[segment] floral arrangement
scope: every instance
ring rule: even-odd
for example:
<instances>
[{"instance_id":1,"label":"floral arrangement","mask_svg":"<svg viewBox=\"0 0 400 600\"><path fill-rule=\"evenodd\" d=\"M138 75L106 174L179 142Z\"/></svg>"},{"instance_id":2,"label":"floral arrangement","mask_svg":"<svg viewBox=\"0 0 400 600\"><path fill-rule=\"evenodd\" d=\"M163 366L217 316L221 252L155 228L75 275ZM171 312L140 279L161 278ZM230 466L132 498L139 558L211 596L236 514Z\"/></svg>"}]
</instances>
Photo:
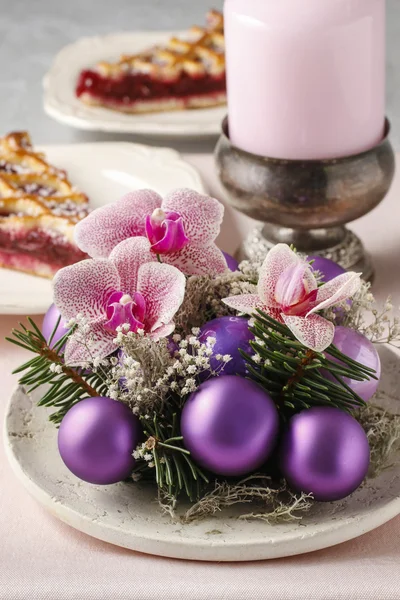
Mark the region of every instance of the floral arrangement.
<instances>
[{"instance_id":1,"label":"floral arrangement","mask_svg":"<svg viewBox=\"0 0 400 600\"><path fill-rule=\"evenodd\" d=\"M64 463L76 476L92 484L112 484L122 481L137 485L155 485L161 506L172 515L181 499L191 501L184 517L188 522L238 503L252 508L241 516L267 520L297 518L316 501L336 501L354 492L372 470L380 469L400 431L399 419L371 405L380 377L380 362L375 343L396 343L400 340L398 320L389 321L390 303L379 314L368 286L357 273L348 273L327 259L304 257L282 243L273 248L262 263L244 261L239 265L215 244L223 218L223 207L216 199L182 188L163 198L149 189L129 193L116 203L95 210L75 227L77 246L91 258L60 270L54 278L54 302L45 317L41 331L32 318L8 339L36 355L16 371L28 392L44 385L40 405L54 408L50 418L58 427L58 448Z\"/></svg>"}]
</instances>

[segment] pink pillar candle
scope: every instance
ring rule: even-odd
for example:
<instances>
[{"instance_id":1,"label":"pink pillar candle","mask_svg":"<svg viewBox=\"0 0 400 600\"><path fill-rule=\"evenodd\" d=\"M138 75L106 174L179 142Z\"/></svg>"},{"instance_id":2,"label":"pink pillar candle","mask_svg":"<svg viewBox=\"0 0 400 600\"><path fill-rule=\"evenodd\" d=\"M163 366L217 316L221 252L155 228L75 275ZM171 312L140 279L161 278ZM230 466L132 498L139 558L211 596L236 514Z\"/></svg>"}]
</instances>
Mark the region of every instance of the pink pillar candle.
<instances>
[{"instance_id":1,"label":"pink pillar candle","mask_svg":"<svg viewBox=\"0 0 400 600\"><path fill-rule=\"evenodd\" d=\"M371 148L381 140L384 132L385 104L385 0L224 0L229 126L231 142L236 146L254 154L283 159L327 159L355 154Z\"/></svg>"}]
</instances>

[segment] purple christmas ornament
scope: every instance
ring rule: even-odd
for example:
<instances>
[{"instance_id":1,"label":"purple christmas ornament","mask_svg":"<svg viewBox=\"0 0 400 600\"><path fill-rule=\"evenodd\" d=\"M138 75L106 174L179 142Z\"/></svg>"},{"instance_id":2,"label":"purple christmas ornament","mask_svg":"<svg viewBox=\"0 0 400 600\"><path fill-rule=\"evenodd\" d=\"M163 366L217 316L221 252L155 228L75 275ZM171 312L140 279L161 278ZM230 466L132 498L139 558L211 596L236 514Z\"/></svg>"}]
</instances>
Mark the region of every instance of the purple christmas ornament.
<instances>
[{"instance_id":1,"label":"purple christmas ornament","mask_svg":"<svg viewBox=\"0 0 400 600\"><path fill-rule=\"evenodd\" d=\"M60 316L60 313L58 309L55 304L51 304L49 308L44 317L42 327L42 334L48 343L55 327ZM59 324L52 339L51 344L52 348L68 331L65 327L65 323L62 318Z\"/></svg>"},{"instance_id":2,"label":"purple christmas ornament","mask_svg":"<svg viewBox=\"0 0 400 600\"><path fill-rule=\"evenodd\" d=\"M254 353L250 345L250 341L254 340L254 335L249 331L248 318L230 316L225 316L214 319L208 322L201 327L198 338L201 343L207 344L207 338L212 337L216 339L216 343L213 347L213 353L210 359L211 367L213 371L218 370L218 375L246 375L247 371L246 367L246 363L240 352L240 349L251 355ZM221 369L221 361L214 358L219 354L232 356L231 360Z\"/></svg>"},{"instance_id":3,"label":"purple christmas ornament","mask_svg":"<svg viewBox=\"0 0 400 600\"><path fill-rule=\"evenodd\" d=\"M280 463L282 471L289 484L294 490L313 494L317 501L335 501L346 497L358 488L367 474L370 458L370 451L367 436L359 423L347 413L332 407L315 407L294 416L289 423L280 447Z\"/></svg>"},{"instance_id":4,"label":"purple christmas ornament","mask_svg":"<svg viewBox=\"0 0 400 600\"><path fill-rule=\"evenodd\" d=\"M183 409L181 420L181 430L186 448L190 451L194 460L201 466L217 474L228 476L237 476L246 474L261 466L268 458L277 441L279 422L276 406L268 394L252 381L239 377L227 376L213 378L201 384L197 391L191 394Z\"/></svg>"},{"instance_id":5,"label":"purple christmas ornament","mask_svg":"<svg viewBox=\"0 0 400 600\"><path fill-rule=\"evenodd\" d=\"M341 352L350 358L366 366L375 370L377 379L370 379L362 381L353 380L348 378L343 378L344 382L365 401L369 401L376 392L379 384L379 379L381 375L381 362L377 351L374 345L362 334L350 328L339 326L336 328L333 343L338 349ZM324 376L335 382L337 381L332 374L324 371ZM327 355L329 359L339 364L344 364L331 356Z\"/></svg>"},{"instance_id":6,"label":"purple christmas ornament","mask_svg":"<svg viewBox=\"0 0 400 600\"><path fill-rule=\"evenodd\" d=\"M226 260L228 267L230 270L230 271L234 272L238 270L239 264L237 260L234 257L227 253L223 251L222 251Z\"/></svg>"},{"instance_id":7,"label":"purple christmas ornament","mask_svg":"<svg viewBox=\"0 0 400 600\"><path fill-rule=\"evenodd\" d=\"M171 336L167 338L167 347L170 354L173 357L175 354L179 349L179 344L174 341L172 336Z\"/></svg>"},{"instance_id":8,"label":"purple christmas ornament","mask_svg":"<svg viewBox=\"0 0 400 600\"><path fill-rule=\"evenodd\" d=\"M65 464L72 473L84 481L95 484L106 485L118 482L128 477L131 473L135 464L132 454L141 439L141 427L138 419L126 405L106 397L91 397L79 402L68 411L61 423L58 435L58 446L61 457Z\"/></svg>"},{"instance_id":9,"label":"purple christmas ornament","mask_svg":"<svg viewBox=\"0 0 400 600\"><path fill-rule=\"evenodd\" d=\"M346 272L346 270L338 264L331 260L320 256L312 255L307 257L307 261L313 261L312 268L315 271L319 271L322 276L322 281L325 283Z\"/></svg>"}]
</instances>

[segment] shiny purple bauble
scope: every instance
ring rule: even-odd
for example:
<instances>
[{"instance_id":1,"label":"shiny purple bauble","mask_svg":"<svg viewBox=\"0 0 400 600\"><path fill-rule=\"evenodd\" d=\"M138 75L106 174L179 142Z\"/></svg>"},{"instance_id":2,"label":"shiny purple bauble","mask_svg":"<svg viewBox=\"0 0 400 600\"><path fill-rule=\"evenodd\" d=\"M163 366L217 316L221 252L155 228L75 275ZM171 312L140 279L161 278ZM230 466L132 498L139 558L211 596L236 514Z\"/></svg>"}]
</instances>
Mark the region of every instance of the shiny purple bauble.
<instances>
[{"instance_id":1,"label":"shiny purple bauble","mask_svg":"<svg viewBox=\"0 0 400 600\"><path fill-rule=\"evenodd\" d=\"M197 391L191 394L183 409L181 419L181 430L186 448L190 451L193 459L202 467L214 473L225 476L240 476L255 470L266 462L277 441L279 422L276 406L270 396L254 382L240 377L228 376L212 378L201 384Z\"/></svg>"},{"instance_id":2,"label":"shiny purple bauble","mask_svg":"<svg viewBox=\"0 0 400 600\"><path fill-rule=\"evenodd\" d=\"M317 501L335 501L346 497L358 488L367 474L370 458L370 451L367 436L359 423L347 413L332 407L315 407L294 416L290 421L284 434L280 448L280 464L282 472L291 488L299 492L312 493Z\"/></svg>"},{"instance_id":3,"label":"shiny purple bauble","mask_svg":"<svg viewBox=\"0 0 400 600\"><path fill-rule=\"evenodd\" d=\"M167 348L172 358L173 357L174 357L176 352L180 351L179 350L179 346L178 343L174 341L172 336L171 336L167 338Z\"/></svg>"},{"instance_id":4,"label":"shiny purple bauble","mask_svg":"<svg viewBox=\"0 0 400 600\"><path fill-rule=\"evenodd\" d=\"M42 333L47 342L48 343L60 316L60 313L58 309L55 304L51 304L49 308L44 317L42 327ZM54 347L61 338L67 334L68 330L65 326L65 322L61 319L53 337L51 343L51 347Z\"/></svg>"},{"instance_id":5,"label":"shiny purple bauble","mask_svg":"<svg viewBox=\"0 0 400 600\"><path fill-rule=\"evenodd\" d=\"M333 279L342 274L346 273L346 270L338 264L331 260L323 257L314 255L307 256L307 261L313 261L312 269L321 273L322 277L322 281L325 283Z\"/></svg>"},{"instance_id":6,"label":"shiny purple bauble","mask_svg":"<svg viewBox=\"0 0 400 600\"><path fill-rule=\"evenodd\" d=\"M222 251L226 260L229 270L233 272L237 271L239 267L239 263L238 262L234 257L227 253L223 251Z\"/></svg>"},{"instance_id":7,"label":"shiny purple bauble","mask_svg":"<svg viewBox=\"0 0 400 600\"><path fill-rule=\"evenodd\" d=\"M212 337L216 339L216 343L213 347L213 353L210 359L210 364L213 371L218 371L218 375L246 375L247 372L246 363L240 352L242 350L251 355L255 353L250 346L250 342L254 340L254 336L249 329L248 318L232 316L224 316L212 320L203 325L200 330L198 338L201 343L207 344L207 338ZM215 358L218 354L231 356L231 360L221 369L221 361Z\"/></svg>"},{"instance_id":8,"label":"shiny purple bauble","mask_svg":"<svg viewBox=\"0 0 400 600\"><path fill-rule=\"evenodd\" d=\"M369 401L376 392L379 384L379 379L381 375L381 362L377 351L373 343L360 333L350 328L336 326L333 343L343 354L367 367L374 369L378 379L369 379L362 381L353 380L348 378L343 378L344 382L365 401ZM333 375L324 371L323 374L332 381L337 382ZM329 359L339 364L344 364L338 360L327 354Z\"/></svg>"},{"instance_id":9,"label":"shiny purple bauble","mask_svg":"<svg viewBox=\"0 0 400 600\"><path fill-rule=\"evenodd\" d=\"M58 446L61 457L65 464L72 473L81 479L92 484L106 485L116 483L130 476L135 464L132 454L141 439L141 427L138 419L126 405L106 397L90 397L79 402L70 409L62 420L58 434Z\"/></svg>"}]
</instances>

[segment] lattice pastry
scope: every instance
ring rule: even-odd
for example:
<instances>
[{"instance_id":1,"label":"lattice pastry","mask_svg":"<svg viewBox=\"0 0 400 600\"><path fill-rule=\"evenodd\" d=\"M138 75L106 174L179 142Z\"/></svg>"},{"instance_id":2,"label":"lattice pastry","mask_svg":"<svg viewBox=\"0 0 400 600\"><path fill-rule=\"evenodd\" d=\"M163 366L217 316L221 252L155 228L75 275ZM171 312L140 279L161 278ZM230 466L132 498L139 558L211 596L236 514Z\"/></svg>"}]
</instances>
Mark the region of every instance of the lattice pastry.
<instances>
[{"instance_id":1,"label":"lattice pastry","mask_svg":"<svg viewBox=\"0 0 400 600\"><path fill-rule=\"evenodd\" d=\"M207 24L205 28L195 26L190 29L184 40L173 36L165 46L157 46L136 55L122 56L117 63L100 62L94 69L85 70L80 73L76 88L76 94L84 103L98 105L128 113L138 113L215 106L226 102L225 62L224 47L223 15L216 11L210 11L207 15Z\"/></svg>"},{"instance_id":2,"label":"lattice pastry","mask_svg":"<svg viewBox=\"0 0 400 600\"><path fill-rule=\"evenodd\" d=\"M88 198L71 185L65 172L48 164L43 154L34 150L28 132L14 132L0 139L0 266L18 270L45 277L52 277L58 269L87 257L76 246L73 239L73 231L75 223L86 216L88 211Z\"/></svg>"}]
</instances>

